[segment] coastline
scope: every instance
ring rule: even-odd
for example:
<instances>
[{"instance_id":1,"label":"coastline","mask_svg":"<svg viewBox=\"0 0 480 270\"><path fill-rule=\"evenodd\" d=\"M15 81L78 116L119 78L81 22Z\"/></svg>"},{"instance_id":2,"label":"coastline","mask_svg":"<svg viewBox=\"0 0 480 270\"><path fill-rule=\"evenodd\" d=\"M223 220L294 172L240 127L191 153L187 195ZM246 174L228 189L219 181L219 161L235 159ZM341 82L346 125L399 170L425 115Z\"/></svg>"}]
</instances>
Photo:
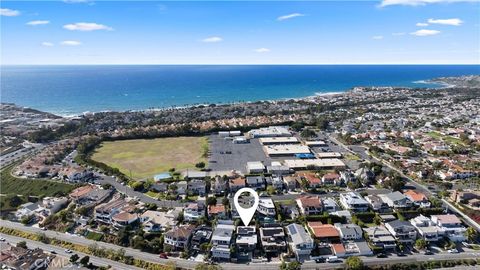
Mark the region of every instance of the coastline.
<instances>
[{"instance_id":1,"label":"coastline","mask_svg":"<svg viewBox=\"0 0 480 270\"><path fill-rule=\"evenodd\" d=\"M116 113L139 112L157 112L173 110L181 110L193 108L212 106L231 106L264 102L270 103L285 102L291 100L298 102L301 101L311 102L319 98L330 98L349 93L358 89L370 89L392 87L390 88L412 89L416 89L416 87L388 86L359 86L341 91L316 92L312 95L305 96L301 97L272 99L251 101L236 101L221 103L205 103L185 105L174 106L153 108L137 109L111 110L87 111L79 113L73 113L65 114L58 112L44 111L62 118L71 119L77 118L86 115L91 115L105 113ZM455 85L436 83L430 83L425 79L424 84L436 84L443 87L430 87L425 89L438 89L455 87ZM17 104L14 105L27 109L37 109ZM426 88L418 87L418 89L424 89Z\"/></svg>"}]
</instances>

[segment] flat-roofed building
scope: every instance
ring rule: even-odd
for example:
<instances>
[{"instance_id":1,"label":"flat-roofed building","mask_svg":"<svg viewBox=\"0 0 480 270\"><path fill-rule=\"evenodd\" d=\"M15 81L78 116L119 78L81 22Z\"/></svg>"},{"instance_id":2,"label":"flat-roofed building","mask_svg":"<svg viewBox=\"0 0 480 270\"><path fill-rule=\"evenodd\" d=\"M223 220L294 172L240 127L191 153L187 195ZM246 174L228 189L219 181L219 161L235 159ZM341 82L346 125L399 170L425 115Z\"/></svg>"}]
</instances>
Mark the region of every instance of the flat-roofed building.
<instances>
[{"instance_id":1,"label":"flat-roofed building","mask_svg":"<svg viewBox=\"0 0 480 270\"><path fill-rule=\"evenodd\" d=\"M231 247L233 235L235 228L232 221L224 221L220 220L214 230L212 236L212 242L211 240L212 248L211 250L212 254L212 259L217 260L224 260L229 261L231 256Z\"/></svg>"},{"instance_id":2,"label":"flat-roofed building","mask_svg":"<svg viewBox=\"0 0 480 270\"><path fill-rule=\"evenodd\" d=\"M265 170L265 165L260 161L250 161L252 162L247 162L246 167L246 169L247 173L252 174L259 174L264 172Z\"/></svg>"},{"instance_id":3,"label":"flat-roofed building","mask_svg":"<svg viewBox=\"0 0 480 270\"><path fill-rule=\"evenodd\" d=\"M264 138L260 138L259 141L262 145L266 145L285 144L298 144L299 142L297 138L295 137L268 137Z\"/></svg>"},{"instance_id":4,"label":"flat-roofed building","mask_svg":"<svg viewBox=\"0 0 480 270\"><path fill-rule=\"evenodd\" d=\"M236 236L237 235L236 239L237 255L239 260L245 260L250 261L253 257L257 244L257 240L256 227L254 226L237 226Z\"/></svg>"},{"instance_id":5,"label":"flat-roofed building","mask_svg":"<svg viewBox=\"0 0 480 270\"><path fill-rule=\"evenodd\" d=\"M315 141L307 141L303 142L306 143L304 144L310 147L322 147L327 146L326 142L324 141L317 140Z\"/></svg>"},{"instance_id":6,"label":"flat-roofed building","mask_svg":"<svg viewBox=\"0 0 480 270\"><path fill-rule=\"evenodd\" d=\"M319 152L315 154L317 158L321 159L334 158L341 158L342 156L342 154L338 152Z\"/></svg>"},{"instance_id":7,"label":"flat-roofed building","mask_svg":"<svg viewBox=\"0 0 480 270\"><path fill-rule=\"evenodd\" d=\"M286 236L283 227L278 224L266 224L261 228L259 230L262 248L265 253L275 256L286 251L287 244L286 243Z\"/></svg>"},{"instance_id":8,"label":"flat-roofed building","mask_svg":"<svg viewBox=\"0 0 480 270\"><path fill-rule=\"evenodd\" d=\"M264 144L263 149L266 154L267 155L271 157L278 156L294 156L297 154L310 154L311 152L309 147L308 146L293 144L279 144L277 145L265 145Z\"/></svg>"},{"instance_id":9,"label":"flat-roofed building","mask_svg":"<svg viewBox=\"0 0 480 270\"><path fill-rule=\"evenodd\" d=\"M337 168L340 169L345 168L345 163L339 159L304 159L300 160L285 160L283 164L293 170L303 170L312 167L316 169L333 169Z\"/></svg>"},{"instance_id":10,"label":"flat-roofed building","mask_svg":"<svg viewBox=\"0 0 480 270\"><path fill-rule=\"evenodd\" d=\"M289 137L292 135L290 131L285 127L281 126L269 126L271 127L267 127L256 129L251 130L248 132L248 136L252 138L273 137Z\"/></svg>"}]
</instances>

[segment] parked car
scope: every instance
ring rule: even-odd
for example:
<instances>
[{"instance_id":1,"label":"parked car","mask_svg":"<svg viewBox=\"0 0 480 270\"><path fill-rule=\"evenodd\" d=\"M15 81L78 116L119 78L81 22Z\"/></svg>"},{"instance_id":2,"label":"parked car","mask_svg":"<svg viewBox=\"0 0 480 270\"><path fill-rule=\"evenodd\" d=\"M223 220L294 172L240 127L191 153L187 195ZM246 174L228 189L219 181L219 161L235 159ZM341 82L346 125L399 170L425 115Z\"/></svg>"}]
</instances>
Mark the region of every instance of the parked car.
<instances>
[{"instance_id":1,"label":"parked car","mask_svg":"<svg viewBox=\"0 0 480 270\"><path fill-rule=\"evenodd\" d=\"M68 249L66 249L65 252L68 253L72 253L72 250Z\"/></svg>"},{"instance_id":2,"label":"parked car","mask_svg":"<svg viewBox=\"0 0 480 270\"><path fill-rule=\"evenodd\" d=\"M160 252L159 257L163 259L168 259L168 257L166 253L161 253Z\"/></svg>"},{"instance_id":3,"label":"parked car","mask_svg":"<svg viewBox=\"0 0 480 270\"><path fill-rule=\"evenodd\" d=\"M325 260L329 263L333 263L340 262L339 258L336 256L330 256Z\"/></svg>"},{"instance_id":4,"label":"parked car","mask_svg":"<svg viewBox=\"0 0 480 270\"><path fill-rule=\"evenodd\" d=\"M434 253L430 250L426 250L424 253L424 255L433 255Z\"/></svg>"},{"instance_id":5,"label":"parked car","mask_svg":"<svg viewBox=\"0 0 480 270\"><path fill-rule=\"evenodd\" d=\"M449 249L448 252L451 253L458 253L460 252L456 249Z\"/></svg>"},{"instance_id":6,"label":"parked car","mask_svg":"<svg viewBox=\"0 0 480 270\"><path fill-rule=\"evenodd\" d=\"M326 259L324 258L319 258L314 261L317 263L325 263L326 261Z\"/></svg>"},{"instance_id":7,"label":"parked car","mask_svg":"<svg viewBox=\"0 0 480 270\"><path fill-rule=\"evenodd\" d=\"M378 253L376 257L379 258L387 258L387 255L384 253L379 253L379 255Z\"/></svg>"},{"instance_id":8,"label":"parked car","mask_svg":"<svg viewBox=\"0 0 480 270\"><path fill-rule=\"evenodd\" d=\"M57 254L57 252L53 250L50 250L50 253L53 254Z\"/></svg>"}]
</instances>

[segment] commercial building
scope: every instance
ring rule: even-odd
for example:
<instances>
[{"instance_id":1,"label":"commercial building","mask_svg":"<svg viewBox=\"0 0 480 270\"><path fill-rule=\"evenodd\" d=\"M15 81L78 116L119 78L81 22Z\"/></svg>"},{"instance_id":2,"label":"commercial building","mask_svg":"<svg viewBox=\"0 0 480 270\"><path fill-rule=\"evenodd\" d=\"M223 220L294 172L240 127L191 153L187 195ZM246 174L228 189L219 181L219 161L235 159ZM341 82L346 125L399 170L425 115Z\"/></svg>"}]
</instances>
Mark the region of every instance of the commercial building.
<instances>
[{"instance_id":1,"label":"commercial building","mask_svg":"<svg viewBox=\"0 0 480 270\"><path fill-rule=\"evenodd\" d=\"M263 149L266 155L270 157L289 156L294 156L298 154L310 154L311 152L309 147L308 146L300 145L288 144L290 145L284 144L280 144L282 145L265 145L264 144Z\"/></svg>"},{"instance_id":2,"label":"commercial building","mask_svg":"<svg viewBox=\"0 0 480 270\"><path fill-rule=\"evenodd\" d=\"M345 168L345 164L339 159L304 159L300 160L285 160L283 164L293 170L303 170L311 167L317 169L333 169L337 168L340 169Z\"/></svg>"},{"instance_id":3,"label":"commercial building","mask_svg":"<svg viewBox=\"0 0 480 270\"><path fill-rule=\"evenodd\" d=\"M251 162L247 162L246 167L246 169L247 173L252 174L260 174L264 172L265 170L265 165L260 161L253 161Z\"/></svg>"},{"instance_id":4,"label":"commercial building","mask_svg":"<svg viewBox=\"0 0 480 270\"><path fill-rule=\"evenodd\" d=\"M291 137L291 133L286 127L278 126L272 126L268 127L250 130L247 135L251 138L275 137Z\"/></svg>"},{"instance_id":5,"label":"commercial building","mask_svg":"<svg viewBox=\"0 0 480 270\"><path fill-rule=\"evenodd\" d=\"M259 141L262 145L266 145L285 144L298 144L299 142L297 138L295 137L269 137L265 138L260 138Z\"/></svg>"}]
</instances>

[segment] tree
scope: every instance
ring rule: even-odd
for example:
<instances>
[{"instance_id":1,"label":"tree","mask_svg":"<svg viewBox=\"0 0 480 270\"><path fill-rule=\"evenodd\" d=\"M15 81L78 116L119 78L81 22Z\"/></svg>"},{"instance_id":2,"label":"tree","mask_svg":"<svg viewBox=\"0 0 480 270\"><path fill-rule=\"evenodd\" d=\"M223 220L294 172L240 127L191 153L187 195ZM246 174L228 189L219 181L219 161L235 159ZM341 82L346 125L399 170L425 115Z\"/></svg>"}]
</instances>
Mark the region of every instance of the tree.
<instances>
[{"instance_id":1,"label":"tree","mask_svg":"<svg viewBox=\"0 0 480 270\"><path fill-rule=\"evenodd\" d=\"M478 233L477 232L473 227L468 227L470 228L467 228L466 232L466 236L469 242L474 242L477 237L478 237Z\"/></svg>"},{"instance_id":2,"label":"tree","mask_svg":"<svg viewBox=\"0 0 480 270\"><path fill-rule=\"evenodd\" d=\"M26 241L22 241L18 242L16 246L20 248L28 249Z\"/></svg>"},{"instance_id":3,"label":"tree","mask_svg":"<svg viewBox=\"0 0 480 270\"><path fill-rule=\"evenodd\" d=\"M316 133L314 131L307 128L306 128L301 132L300 136L304 138L308 138L315 137L316 135Z\"/></svg>"},{"instance_id":4,"label":"tree","mask_svg":"<svg viewBox=\"0 0 480 270\"><path fill-rule=\"evenodd\" d=\"M217 198L215 197L208 197L206 201L207 205L216 205L217 203Z\"/></svg>"},{"instance_id":5,"label":"tree","mask_svg":"<svg viewBox=\"0 0 480 270\"><path fill-rule=\"evenodd\" d=\"M294 262L290 262L288 263L282 262L282 263L279 267L280 270L300 270L301 268L301 264L299 262L295 261Z\"/></svg>"},{"instance_id":6,"label":"tree","mask_svg":"<svg viewBox=\"0 0 480 270\"><path fill-rule=\"evenodd\" d=\"M377 224L375 225L380 225L382 221L381 217L379 215L375 215L375 217L373 219L373 223Z\"/></svg>"},{"instance_id":7,"label":"tree","mask_svg":"<svg viewBox=\"0 0 480 270\"><path fill-rule=\"evenodd\" d=\"M292 124L291 127L293 130L297 131L297 132L301 130L305 125L303 122L296 122Z\"/></svg>"},{"instance_id":8,"label":"tree","mask_svg":"<svg viewBox=\"0 0 480 270\"><path fill-rule=\"evenodd\" d=\"M350 256L352 257L348 257L345 262L346 266L346 269L353 270L360 270L364 268L364 266L363 262L359 257L355 256Z\"/></svg>"},{"instance_id":9,"label":"tree","mask_svg":"<svg viewBox=\"0 0 480 270\"><path fill-rule=\"evenodd\" d=\"M272 195L276 193L276 189L272 186L268 186L266 190L269 195Z\"/></svg>"},{"instance_id":10,"label":"tree","mask_svg":"<svg viewBox=\"0 0 480 270\"><path fill-rule=\"evenodd\" d=\"M10 206L15 208L21 205L23 201L22 200L19 196L16 195L9 198L9 204Z\"/></svg>"},{"instance_id":11,"label":"tree","mask_svg":"<svg viewBox=\"0 0 480 270\"><path fill-rule=\"evenodd\" d=\"M89 256L85 256L81 259L79 260L81 261L79 261L81 265L85 266L85 267L89 264L89 260L90 260Z\"/></svg>"},{"instance_id":12,"label":"tree","mask_svg":"<svg viewBox=\"0 0 480 270\"><path fill-rule=\"evenodd\" d=\"M421 250L425 249L427 244L425 240L423 239L417 239L415 242L415 247L420 250Z\"/></svg>"},{"instance_id":13,"label":"tree","mask_svg":"<svg viewBox=\"0 0 480 270\"><path fill-rule=\"evenodd\" d=\"M70 262L75 263L76 263L77 260L78 262L79 256L77 254L73 254L72 256L71 254L70 261Z\"/></svg>"},{"instance_id":14,"label":"tree","mask_svg":"<svg viewBox=\"0 0 480 270\"><path fill-rule=\"evenodd\" d=\"M206 164L204 163L206 162L199 162L195 164L195 167L200 169L204 168Z\"/></svg>"}]
</instances>

